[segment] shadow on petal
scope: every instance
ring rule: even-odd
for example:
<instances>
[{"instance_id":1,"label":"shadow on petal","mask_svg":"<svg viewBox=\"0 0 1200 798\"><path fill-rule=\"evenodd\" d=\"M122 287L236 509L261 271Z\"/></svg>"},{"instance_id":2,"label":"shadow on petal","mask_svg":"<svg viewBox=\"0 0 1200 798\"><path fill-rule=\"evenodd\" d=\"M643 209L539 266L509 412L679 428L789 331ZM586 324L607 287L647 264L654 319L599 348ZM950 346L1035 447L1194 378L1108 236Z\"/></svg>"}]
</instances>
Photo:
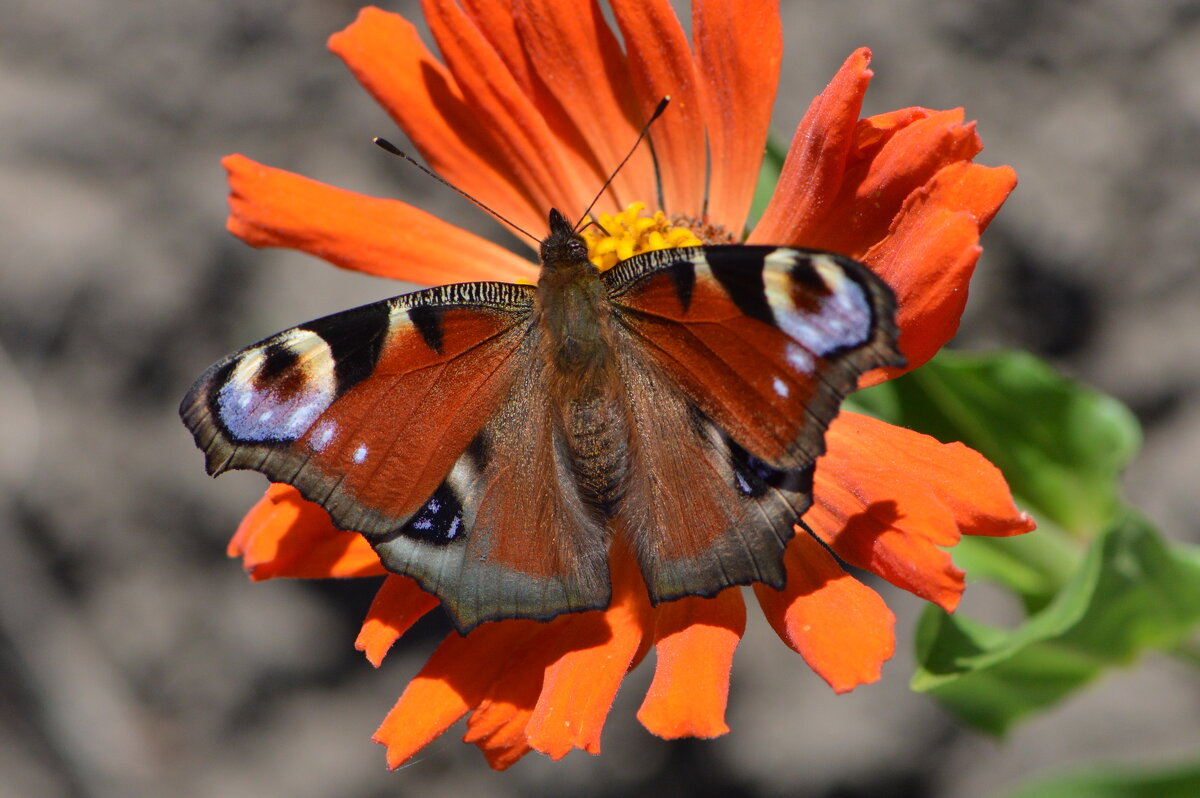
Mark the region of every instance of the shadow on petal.
<instances>
[{"instance_id":1,"label":"shadow on petal","mask_svg":"<svg viewBox=\"0 0 1200 798\"><path fill-rule=\"evenodd\" d=\"M242 558L244 567L254 582L279 577L300 578L329 578L377 576L386 572L373 550L361 535L336 528L325 511L317 505L307 501L292 486L276 483L269 487L263 497L247 513L227 547L228 556Z\"/></svg>"},{"instance_id":2,"label":"shadow on petal","mask_svg":"<svg viewBox=\"0 0 1200 798\"><path fill-rule=\"evenodd\" d=\"M753 587L764 614L784 643L799 653L810 667L838 693L848 692L859 685L876 681L880 678L882 664L894 653L894 616L878 594L847 573L818 541L808 534L797 534L784 556L789 580L782 591L758 584Z\"/></svg>"}]
</instances>

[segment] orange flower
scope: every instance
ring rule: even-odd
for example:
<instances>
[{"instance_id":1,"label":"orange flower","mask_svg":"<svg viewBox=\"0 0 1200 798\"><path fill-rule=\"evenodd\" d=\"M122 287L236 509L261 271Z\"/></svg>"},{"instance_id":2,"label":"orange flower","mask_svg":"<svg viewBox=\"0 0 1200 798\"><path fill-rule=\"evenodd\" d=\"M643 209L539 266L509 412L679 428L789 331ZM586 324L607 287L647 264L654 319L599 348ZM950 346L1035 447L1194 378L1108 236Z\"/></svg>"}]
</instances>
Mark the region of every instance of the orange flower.
<instances>
[{"instance_id":1,"label":"orange flower","mask_svg":"<svg viewBox=\"0 0 1200 798\"><path fill-rule=\"evenodd\" d=\"M662 95L673 101L652 132L660 182L645 146L617 176L599 209L612 212L638 201L688 221L706 236L741 240L761 160L780 63L782 33L774 2L699 1L694 4L691 46L667 0L612 0L624 50L593 2L553 0L502 2L426 0L425 13L444 62L432 56L403 17L368 7L329 43L441 175L528 230L544 231L548 208L583 209ZM597 754L604 720L623 676L655 646L657 670L637 718L652 732L666 738L722 735L731 661L746 624L742 590L730 589L711 599L689 598L652 608L631 558L617 549L612 556L613 603L604 611L561 616L548 623L520 620L486 623L465 637L451 632L407 688L377 733L395 767L466 715L467 736L499 770L534 749L557 759L577 747ZM870 54L865 48L851 55L801 120L771 204L747 241L833 249L865 261L893 287L899 300L900 343L911 369L928 360L955 332L977 255L979 235L1015 184L1013 170L973 164L981 142L961 112L910 108L859 120ZM1000 472L973 450L845 411L832 424L815 477L815 503L804 519L816 535L797 534L786 553L787 587L754 589L762 610L780 637L839 693L875 680L894 647L893 616L879 596L842 569L834 555L952 611L965 585L945 550L963 535L1011 535L1031 530L1032 521L1015 508ZM232 189L229 230L252 245L299 248L345 268L421 283L536 278L536 265L404 203L350 193L234 155L225 160ZM334 529L325 513L288 486L274 485L246 517L230 545L254 578L382 575L385 571L362 537ZM356 642L375 666L395 641L438 602L406 577L387 575ZM865 385L899 374L899 370L866 374Z\"/></svg>"}]
</instances>

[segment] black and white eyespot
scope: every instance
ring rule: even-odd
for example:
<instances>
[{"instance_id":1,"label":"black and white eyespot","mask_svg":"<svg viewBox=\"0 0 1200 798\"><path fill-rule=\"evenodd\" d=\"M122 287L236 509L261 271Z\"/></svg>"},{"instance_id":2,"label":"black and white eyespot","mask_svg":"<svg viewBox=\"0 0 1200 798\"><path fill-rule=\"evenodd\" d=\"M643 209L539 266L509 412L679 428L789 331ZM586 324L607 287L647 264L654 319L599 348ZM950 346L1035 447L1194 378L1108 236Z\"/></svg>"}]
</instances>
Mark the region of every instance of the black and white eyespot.
<instances>
[{"instance_id":1,"label":"black and white eyespot","mask_svg":"<svg viewBox=\"0 0 1200 798\"><path fill-rule=\"evenodd\" d=\"M450 543L463 533L463 507L455 491L444 481L422 508L414 515L401 531L404 535L430 543L441 544Z\"/></svg>"},{"instance_id":2,"label":"black and white eyespot","mask_svg":"<svg viewBox=\"0 0 1200 798\"><path fill-rule=\"evenodd\" d=\"M294 441L302 437L336 398L337 387L333 360L329 347L320 335L304 329L296 329L281 334L240 355L214 396L215 414L232 440L257 443Z\"/></svg>"},{"instance_id":3,"label":"black and white eyespot","mask_svg":"<svg viewBox=\"0 0 1200 798\"><path fill-rule=\"evenodd\" d=\"M766 288L779 328L801 346L787 349L786 354L790 363L801 372L812 372L811 353L823 357L840 349L861 346L871 335L873 314L869 299L858 282L848 276L834 258L828 255L805 255L794 250L780 248L766 256L766 264L777 268L764 270ZM790 271L799 258L806 258L829 292L817 298L816 309L797 307L793 296Z\"/></svg>"}]
</instances>

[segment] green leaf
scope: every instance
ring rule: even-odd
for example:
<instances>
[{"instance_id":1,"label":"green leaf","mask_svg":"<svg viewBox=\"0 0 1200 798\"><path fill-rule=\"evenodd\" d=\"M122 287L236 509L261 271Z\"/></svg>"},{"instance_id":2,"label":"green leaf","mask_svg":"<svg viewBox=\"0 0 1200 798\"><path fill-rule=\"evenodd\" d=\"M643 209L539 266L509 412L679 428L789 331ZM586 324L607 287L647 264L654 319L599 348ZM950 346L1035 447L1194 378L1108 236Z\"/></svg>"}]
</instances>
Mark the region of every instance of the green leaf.
<instances>
[{"instance_id":1,"label":"green leaf","mask_svg":"<svg viewBox=\"0 0 1200 798\"><path fill-rule=\"evenodd\" d=\"M1029 511L1086 540L1119 516L1122 509L1118 477L1140 444L1140 430L1132 414L1118 401L1061 376L1039 359L1026 353L964 354L944 351L925 366L898 379L853 395L853 406L891 422L927 433L943 441L962 441L983 454L1003 471L1016 497Z\"/></svg>"},{"instance_id":2,"label":"green leaf","mask_svg":"<svg viewBox=\"0 0 1200 798\"><path fill-rule=\"evenodd\" d=\"M780 176L787 152L787 148L772 136L768 138L747 224L747 229L753 229L763 214L773 195Z\"/></svg>"},{"instance_id":3,"label":"green leaf","mask_svg":"<svg viewBox=\"0 0 1200 798\"><path fill-rule=\"evenodd\" d=\"M985 731L1001 734L1021 717L1051 705L1094 678L1107 666L1128 663L1144 650L1168 648L1183 642L1200 618L1200 564L1193 549L1170 549L1146 521L1129 513L1096 537L1077 571L1049 605L1015 630L1002 629L929 607L916 630L919 668L911 681L914 690L931 693L962 720Z\"/></svg>"},{"instance_id":4,"label":"green leaf","mask_svg":"<svg viewBox=\"0 0 1200 798\"><path fill-rule=\"evenodd\" d=\"M1051 522L1041 520L1035 534L1001 538L965 536L951 552L955 565L966 572L972 581L986 580L1001 584L1015 593L1021 600L1027 614L1038 612L1051 602L1079 565L1081 554L1077 544L1061 533L1054 533Z\"/></svg>"},{"instance_id":5,"label":"green leaf","mask_svg":"<svg viewBox=\"0 0 1200 798\"><path fill-rule=\"evenodd\" d=\"M1193 798L1200 795L1200 762L1166 770L1145 771L1123 770L1106 768L1040 779L1003 796L1005 798Z\"/></svg>"}]
</instances>

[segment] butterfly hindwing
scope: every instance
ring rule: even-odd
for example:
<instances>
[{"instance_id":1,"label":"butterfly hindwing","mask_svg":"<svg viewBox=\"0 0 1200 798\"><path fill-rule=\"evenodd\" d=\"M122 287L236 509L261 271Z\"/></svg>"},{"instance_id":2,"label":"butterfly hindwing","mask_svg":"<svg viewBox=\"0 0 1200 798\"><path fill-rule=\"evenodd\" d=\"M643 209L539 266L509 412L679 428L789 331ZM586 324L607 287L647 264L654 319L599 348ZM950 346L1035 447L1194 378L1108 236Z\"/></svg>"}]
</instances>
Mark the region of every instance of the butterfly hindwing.
<instances>
[{"instance_id":1,"label":"butterfly hindwing","mask_svg":"<svg viewBox=\"0 0 1200 798\"><path fill-rule=\"evenodd\" d=\"M228 469L252 469L298 488L305 498L323 506L337 525L371 537L390 533L421 509L506 395L518 373L513 356L530 333L533 287L496 283L471 283L435 288L360 307L287 330L218 362L199 379L183 400L180 413L206 455L208 469L213 475Z\"/></svg>"},{"instance_id":2,"label":"butterfly hindwing","mask_svg":"<svg viewBox=\"0 0 1200 798\"><path fill-rule=\"evenodd\" d=\"M543 361L524 352L517 354L521 372L508 395L423 508L403 528L372 542L388 569L414 577L426 589L437 594L458 630L465 633L482 621L504 618L550 618L564 612L607 607L610 599L605 518L583 499L564 440L561 419L550 400Z\"/></svg>"},{"instance_id":3,"label":"butterfly hindwing","mask_svg":"<svg viewBox=\"0 0 1200 798\"><path fill-rule=\"evenodd\" d=\"M844 397L868 369L903 362L895 346L894 301L890 289L859 263L831 254L779 247L721 246L655 251L624 261L604 275L626 355L624 369L636 428L632 436L630 474L620 513L629 527L652 600L656 602L688 595L711 595L727 586L759 581L781 588L785 581L781 557L796 520L810 505L814 462L824 451L824 434Z\"/></svg>"},{"instance_id":4,"label":"butterfly hindwing","mask_svg":"<svg viewBox=\"0 0 1200 798\"><path fill-rule=\"evenodd\" d=\"M782 554L792 535L795 518L807 507L786 503L764 488L775 473L750 456L711 421L658 365L631 346L623 360L631 416L630 449L632 458L616 515L618 526L631 541L652 599L657 602L693 595L710 596L731 585L763 582L780 588L785 581ZM811 467L795 477L794 481L811 480Z\"/></svg>"}]
</instances>

